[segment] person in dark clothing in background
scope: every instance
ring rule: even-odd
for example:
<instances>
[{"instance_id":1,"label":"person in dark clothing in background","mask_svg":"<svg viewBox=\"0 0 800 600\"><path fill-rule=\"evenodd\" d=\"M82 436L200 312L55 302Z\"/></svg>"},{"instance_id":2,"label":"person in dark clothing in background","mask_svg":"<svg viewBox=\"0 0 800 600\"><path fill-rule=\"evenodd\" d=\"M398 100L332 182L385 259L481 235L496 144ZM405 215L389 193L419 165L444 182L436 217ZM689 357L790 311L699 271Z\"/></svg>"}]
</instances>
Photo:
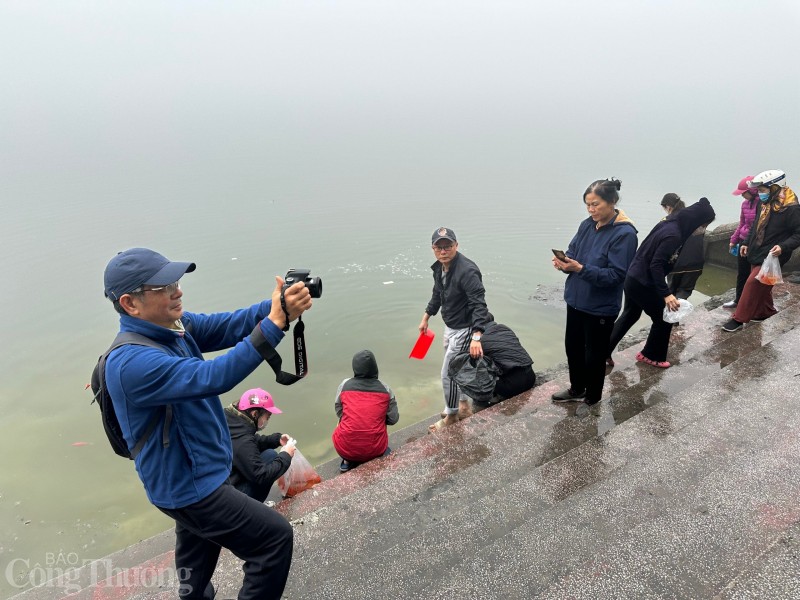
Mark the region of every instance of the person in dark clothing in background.
<instances>
[{"instance_id":1,"label":"person in dark clothing in background","mask_svg":"<svg viewBox=\"0 0 800 600\"><path fill-rule=\"evenodd\" d=\"M704 248L705 226L697 228L684 244L680 250L678 258L671 272L667 277L667 281L670 292L680 299L688 299L692 293L701 274L704 266ZM684 203L676 193L666 193L662 200L661 205L669 215L674 215L685 207Z\"/></svg>"},{"instance_id":2,"label":"person in dark clothing in background","mask_svg":"<svg viewBox=\"0 0 800 600\"><path fill-rule=\"evenodd\" d=\"M344 472L360 464L389 453L387 425L395 425L399 419L399 412L397 402L391 388L378 379L379 372L377 362L373 353L367 349L354 354L352 361L353 377L343 380L336 393L335 409L339 422L332 435L333 444L337 452L342 458L340 465L340 471Z\"/></svg>"},{"instance_id":3,"label":"person in dark clothing in background","mask_svg":"<svg viewBox=\"0 0 800 600\"><path fill-rule=\"evenodd\" d=\"M232 404L224 409L233 447L233 465L230 478L231 484L244 493L260 502L264 502L273 483L288 470L296 448L286 443L292 438L288 434L274 433L270 435L260 435L256 433L264 428L273 414L280 414L282 411L276 407L270 394L262 388L246 390L237 403Z\"/></svg>"},{"instance_id":4,"label":"person in dark clothing in background","mask_svg":"<svg viewBox=\"0 0 800 600\"><path fill-rule=\"evenodd\" d=\"M671 271L677 259L680 248L698 227L706 226L714 220L715 214L708 200L702 197L698 202L668 217L656 225L641 244L628 270L624 285L625 299L625 308L614 324L608 351L609 358L622 338L639 319L643 310L653 321L645 346L636 356L637 361L661 368L668 368L671 364L666 360L672 324L663 320L663 310L666 305L672 312L680 307L679 301L667 286L666 277Z\"/></svg>"},{"instance_id":5,"label":"person in dark clothing in background","mask_svg":"<svg viewBox=\"0 0 800 600\"><path fill-rule=\"evenodd\" d=\"M484 355L490 358L502 371L495 385L495 396L493 401L500 401L510 398L530 389L535 385L536 376L532 368L533 361L528 352L524 349L515 333L507 326L494 321L493 315L489 313L489 320L482 337L482 343Z\"/></svg>"}]
</instances>

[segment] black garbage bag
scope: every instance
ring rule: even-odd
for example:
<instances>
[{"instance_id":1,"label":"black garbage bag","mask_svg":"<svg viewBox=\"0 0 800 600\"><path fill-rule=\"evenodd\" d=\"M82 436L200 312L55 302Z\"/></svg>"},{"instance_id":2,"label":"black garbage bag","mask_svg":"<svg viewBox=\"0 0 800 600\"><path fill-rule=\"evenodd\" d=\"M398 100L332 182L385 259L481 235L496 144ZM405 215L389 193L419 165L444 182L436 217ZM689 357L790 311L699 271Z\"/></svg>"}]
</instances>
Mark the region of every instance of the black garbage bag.
<instances>
[{"instance_id":1,"label":"black garbage bag","mask_svg":"<svg viewBox=\"0 0 800 600\"><path fill-rule=\"evenodd\" d=\"M468 353L458 353L451 361L448 368L449 377L456 383L464 394L479 402L490 402L493 396L496 382L501 371L487 355L477 359L472 359Z\"/></svg>"}]
</instances>

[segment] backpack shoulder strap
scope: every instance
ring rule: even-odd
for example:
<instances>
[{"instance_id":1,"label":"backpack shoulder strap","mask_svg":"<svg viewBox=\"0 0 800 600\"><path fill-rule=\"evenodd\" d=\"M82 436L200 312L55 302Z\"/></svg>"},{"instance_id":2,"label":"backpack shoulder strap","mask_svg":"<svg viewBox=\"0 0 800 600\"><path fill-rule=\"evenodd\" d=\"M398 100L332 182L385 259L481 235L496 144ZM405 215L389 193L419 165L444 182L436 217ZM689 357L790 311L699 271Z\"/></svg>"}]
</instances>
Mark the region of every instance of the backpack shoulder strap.
<instances>
[{"instance_id":1,"label":"backpack shoulder strap","mask_svg":"<svg viewBox=\"0 0 800 600\"><path fill-rule=\"evenodd\" d=\"M124 345L139 345L152 347L163 351L167 350L164 346L145 336L134 332L119 332L110 346L98 361L96 368L92 376L92 387L95 392L93 402L97 401L99 396L106 389L104 375L106 360L112 351ZM148 423L146 430L130 452L130 458L135 459L155 429L160 418L160 413L155 413ZM172 418L172 406L168 404L165 408L165 420L162 435L162 443L165 448L169 446L169 438L168 433Z\"/></svg>"}]
</instances>

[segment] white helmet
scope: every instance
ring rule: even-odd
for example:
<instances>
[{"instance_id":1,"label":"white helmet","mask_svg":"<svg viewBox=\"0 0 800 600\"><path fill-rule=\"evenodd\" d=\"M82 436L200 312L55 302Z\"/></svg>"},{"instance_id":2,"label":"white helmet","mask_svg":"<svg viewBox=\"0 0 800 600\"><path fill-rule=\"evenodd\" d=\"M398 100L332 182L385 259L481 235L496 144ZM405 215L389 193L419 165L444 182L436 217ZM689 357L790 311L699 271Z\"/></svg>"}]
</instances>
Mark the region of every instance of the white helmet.
<instances>
[{"instance_id":1,"label":"white helmet","mask_svg":"<svg viewBox=\"0 0 800 600\"><path fill-rule=\"evenodd\" d=\"M752 180L750 185L754 187L759 186L769 187L772 185L777 185L781 187L786 187L786 179L785 172L778 170L767 170L756 175Z\"/></svg>"}]
</instances>

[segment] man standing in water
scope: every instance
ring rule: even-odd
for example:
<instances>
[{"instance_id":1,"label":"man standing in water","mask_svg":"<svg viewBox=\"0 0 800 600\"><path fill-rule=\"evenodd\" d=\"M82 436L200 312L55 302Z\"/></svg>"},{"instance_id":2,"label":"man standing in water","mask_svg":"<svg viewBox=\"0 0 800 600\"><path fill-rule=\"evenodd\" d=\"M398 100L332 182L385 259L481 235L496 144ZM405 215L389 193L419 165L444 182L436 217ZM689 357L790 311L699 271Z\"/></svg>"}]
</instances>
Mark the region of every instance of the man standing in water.
<instances>
[{"instance_id":1,"label":"man standing in water","mask_svg":"<svg viewBox=\"0 0 800 600\"><path fill-rule=\"evenodd\" d=\"M104 277L105 294L120 315L120 331L138 333L162 347L127 344L110 353L105 364L105 382L129 449L141 447L134 464L151 503L176 521L175 561L182 599L214 598L211 580L222 546L244 561L244 580L238 599L280 599L291 564L293 537L291 525L274 510L236 490L228 481L232 462L231 438L218 394L228 391L252 373L283 337L283 328L311 307L311 296L302 282L284 291L285 309L280 305L283 280L277 276L272 298L230 313L203 314L184 312L180 280L184 274L195 270L195 263L171 261L150 249L134 248L117 254L107 265ZM227 353L206 361L202 353L231 348Z\"/></svg>"},{"instance_id":2,"label":"man standing in water","mask_svg":"<svg viewBox=\"0 0 800 600\"><path fill-rule=\"evenodd\" d=\"M443 338L445 353L441 375L445 402L444 417L428 428L433 432L472 415L469 400L449 377L448 368L453 357L460 352L468 350L473 359L483 356L481 337L489 319L481 273L476 264L458 252L457 238L453 230L441 226L432 234L432 249L437 261L431 266L434 282L432 295L419 326L419 332L427 332L429 318L437 314L440 308L445 326Z\"/></svg>"}]
</instances>

